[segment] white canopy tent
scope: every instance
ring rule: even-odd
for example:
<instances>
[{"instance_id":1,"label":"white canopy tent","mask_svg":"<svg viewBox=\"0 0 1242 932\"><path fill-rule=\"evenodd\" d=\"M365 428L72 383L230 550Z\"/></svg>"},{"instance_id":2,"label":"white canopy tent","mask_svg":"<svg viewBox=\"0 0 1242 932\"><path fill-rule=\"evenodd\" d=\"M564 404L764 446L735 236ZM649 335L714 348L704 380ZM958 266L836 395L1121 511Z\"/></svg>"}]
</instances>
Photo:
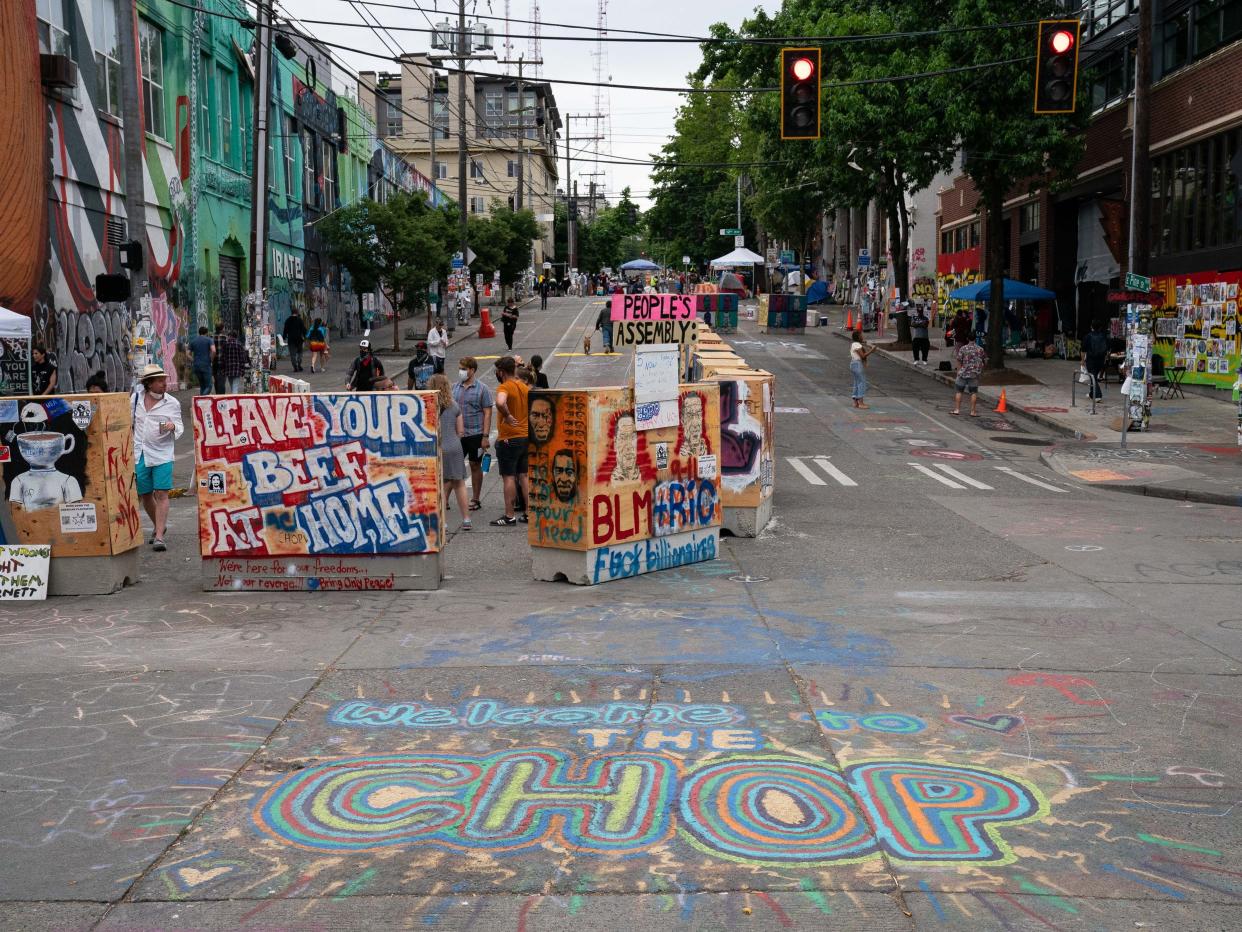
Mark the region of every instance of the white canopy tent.
<instances>
[{"instance_id":1,"label":"white canopy tent","mask_svg":"<svg viewBox=\"0 0 1242 932\"><path fill-rule=\"evenodd\" d=\"M31 319L0 306L0 395L30 394L31 390Z\"/></svg>"},{"instance_id":2,"label":"white canopy tent","mask_svg":"<svg viewBox=\"0 0 1242 932\"><path fill-rule=\"evenodd\" d=\"M740 247L725 255L711 261L711 267L718 268L761 264L765 261L763 257L744 247Z\"/></svg>"}]
</instances>

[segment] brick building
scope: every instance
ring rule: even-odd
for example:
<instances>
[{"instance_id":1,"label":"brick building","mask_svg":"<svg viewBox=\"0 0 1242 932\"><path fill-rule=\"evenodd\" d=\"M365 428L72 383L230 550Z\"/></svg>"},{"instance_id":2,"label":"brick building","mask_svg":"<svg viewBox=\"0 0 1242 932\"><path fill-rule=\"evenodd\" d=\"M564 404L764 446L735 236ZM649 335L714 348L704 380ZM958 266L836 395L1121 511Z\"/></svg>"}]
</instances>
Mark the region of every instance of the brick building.
<instances>
[{"instance_id":1,"label":"brick building","mask_svg":"<svg viewBox=\"0 0 1242 932\"><path fill-rule=\"evenodd\" d=\"M1150 132L1152 213L1150 272L1173 299L1173 286L1210 281L1236 281L1242 274L1242 94L1242 0L1155 0ZM1005 205L1006 275L1055 290L1065 331L1073 337L1085 331L1093 318L1116 315L1105 296L1128 268L1127 243L1132 92L1138 12L1137 0L1093 0L1083 20L1082 76L1090 82L1091 123L1086 134L1086 149L1072 185L1060 192L1017 190ZM961 176L939 192L937 275L938 294L986 275L984 245L991 232L980 215L978 197L969 180ZM1236 335L1230 354L1238 355Z\"/></svg>"}]
</instances>

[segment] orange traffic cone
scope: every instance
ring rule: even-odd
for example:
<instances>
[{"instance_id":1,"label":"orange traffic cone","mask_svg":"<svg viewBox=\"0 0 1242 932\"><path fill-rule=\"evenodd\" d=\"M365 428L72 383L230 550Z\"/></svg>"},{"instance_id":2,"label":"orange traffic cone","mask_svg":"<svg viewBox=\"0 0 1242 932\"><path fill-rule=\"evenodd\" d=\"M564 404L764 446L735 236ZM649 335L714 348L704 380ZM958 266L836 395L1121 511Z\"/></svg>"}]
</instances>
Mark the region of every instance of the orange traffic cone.
<instances>
[{"instance_id":1,"label":"orange traffic cone","mask_svg":"<svg viewBox=\"0 0 1242 932\"><path fill-rule=\"evenodd\" d=\"M847 316L845 324L845 329L848 331L853 331L853 324L852 311L847 310Z\"/></svg>"},{"instance_id":2,"label":"orange traffic cone","mask_svg":"<svg viewBox=\"0 0 1242 932\"><path fill-rule=\"evenodd\" d=\"M1002 388L1002 392L997 407L993 410L997 413L1007 413L1006 389Z\"/></svg>"}]
</instances>

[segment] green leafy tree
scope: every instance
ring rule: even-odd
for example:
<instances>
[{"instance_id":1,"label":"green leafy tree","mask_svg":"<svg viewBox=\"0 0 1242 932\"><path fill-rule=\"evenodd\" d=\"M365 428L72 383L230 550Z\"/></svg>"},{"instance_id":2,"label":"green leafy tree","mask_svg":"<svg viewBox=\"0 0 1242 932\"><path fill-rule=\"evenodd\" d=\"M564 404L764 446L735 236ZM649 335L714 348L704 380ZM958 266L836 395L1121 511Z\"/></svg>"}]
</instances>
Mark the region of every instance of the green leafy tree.
<instances>
[{"instance_id":1,"label":"green leafy tree","mask_svg":"<svg viewBox=\"0 0 1242 932\"><path fill-rule=\"evenodd\" d=\"M365 200L326 217L317 225L330 254L343 264L366 252L371 256L372 272L394 309L393 350L400 352L400 319L403 311L407 315L428 307L427 296L432 283L448 273L450 254L446 244L450 242L452 231L445 212L429 206L424 194L399 192L383 203Z\"/></svg>"},{"instance_id":2,"label":"green leafy tree","mask_svg":"<svg viewBox=\"0 0 1242 932\"><path fill-rule=\"evenodd\" d=\"M501 268L505 261L512 238L510 227L490 216L475 214L468 217L467 241L471 250L475 256L470 267L472 272L482 275L484 279L490 281L494 271Z\"/></svg>"},{"instance_id":3,"label":"green leafy tree","mask_svg":"<svg viewBox=\"0 0 1242 932\"><path fill-rule=\"evenodd\" d=\"M644 218L636 203L631 199L630 188L626 187L615 205L597 211L595 219L590 223L579 226L579 241L580 267L595 270L610 267L614 269L627 260L636 258L645 251Z\"/></svg>"},{"instance_id":4,"label":"green leafy tree","mask_svg":"<svg viewBox=\"0 0 1242 932\"><path fill-rule=\"evenodd\" d=\"M371 242L374 232L367 201L360 201L349 205L327 215L316 224L316 228L327 249L330 258L348 271L357 297L359 314L362 310L362 294L375 290L379 286L381 273Z\"/></svg>"},{"instance_id":5,"label":"green leafy tree","mask_svg":"<svg viewBox=\"0 0 1242 932\"><path fill-rule=\"evenodd\" d=\"M532 211L525 208L515 211L494 202L489 219L507 233L500 262L495 266L500 269L502 285L511 285L519 281L531 264L532 242L541 237L541 231Z\"/></svg>"},{"instance_id":6,"label":"green leafy tree","mask_svg":"<svg viewBox=\"0 0 1242 932\"><path fill-rule=\"evenodd\" d=\"M1017 189L1032 189L1047 185L1054 188L1072 179L1084 145L1082 132L1090 115L1085 81L1075 114L1064 117L1033 114L1033 73L1037 34L1034 26L944 34L946 58L961 66L1002 62L982 69L944 76L940 81L945 120L963 149L964 170L979 191L986 220L986 265L992 278L986 341L990 368L1003 368L1003 277L1008 264L1003 248L1004 201ZM1062 14L1061 5L1054 0L957 0L946 26L977 26L1011 22L1024 22Z\"/></svg>"}]
</instances>

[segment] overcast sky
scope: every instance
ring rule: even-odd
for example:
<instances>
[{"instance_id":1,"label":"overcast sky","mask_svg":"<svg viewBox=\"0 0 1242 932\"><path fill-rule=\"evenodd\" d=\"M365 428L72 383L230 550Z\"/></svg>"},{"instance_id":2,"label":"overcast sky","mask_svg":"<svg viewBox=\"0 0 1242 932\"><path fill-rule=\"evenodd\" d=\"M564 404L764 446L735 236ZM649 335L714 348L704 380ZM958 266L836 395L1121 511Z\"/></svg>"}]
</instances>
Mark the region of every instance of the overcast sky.
<instances>
[{"instance_id":1,"label":"overcast sky","mask_svg":"<svg viewBox=\"0 0 1242 932\"><path fill-rule=\"evenodd\" d=\"M603 106L611 118L611 139L601 142L601 156L648 160L668 138L681 94L615 89L603 94ZM610 30L630 29L694 36L704 35L709 24L722 20L735 26L761 4L754 0L608 0L607 22ZM597 15L596 0L541 0L543 78L549 79L595 80L594 41L554 41L555 36L593 36L593 32L565 29L556 23L595 27ZM605 43L605 76L615 83L684 86L686 75L697 67L701 58L697 44ZM457 13L456 0L404 0L410 9L370 8L384 25L426 28L429 22L417 8L421 7L433 23ZM642 203L650 187L649 166L575 165L574 173L584 194L591 179L578 172L607 171L602 180L614 195L628 184ZM360 22L362 18L348 0L282 0L280 5L295 17ZM389 56L379 38L368 29L309 25L308 30L323 39ZM552 83L561 115L595 113L595 88ZM426 33L393 32L391 37L404 52L428 51L430 38ZM467 13L504 16L504 0L468 0ZM384 70L383 60L337 51L352 70ZM528 23L513 23L514 57L528 52ZM531 17L531 0L510 0L510 16L525 20ZM589 121L575 120L569 125L572 136L593 136ZM496 53L501 54L503 23L489 21L498 36ZM494 71L498 66L483 61L478 70ZM574 144L571 139L573 157L586 143Z\"/></svg>"}]
</instances>

